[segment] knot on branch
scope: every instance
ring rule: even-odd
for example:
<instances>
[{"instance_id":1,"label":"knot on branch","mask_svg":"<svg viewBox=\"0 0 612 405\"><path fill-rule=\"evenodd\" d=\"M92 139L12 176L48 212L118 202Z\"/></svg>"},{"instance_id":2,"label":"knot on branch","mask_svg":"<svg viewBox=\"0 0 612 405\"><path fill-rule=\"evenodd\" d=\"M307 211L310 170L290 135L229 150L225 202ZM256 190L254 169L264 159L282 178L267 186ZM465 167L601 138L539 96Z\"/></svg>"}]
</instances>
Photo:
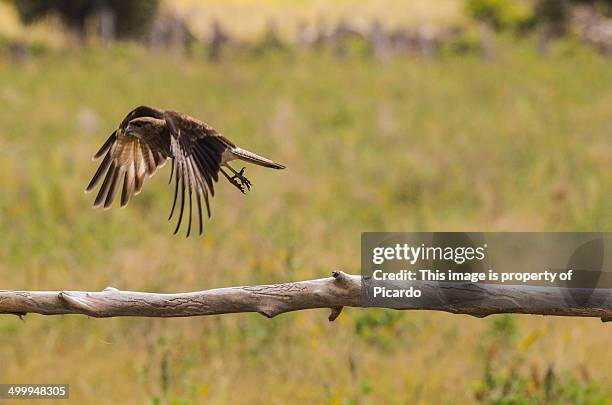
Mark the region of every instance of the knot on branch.
<instances>
[{"instance_id":1,"label":"knot on branch","mask_svg":"<svg viewBox=\"0 0 612 405\"><path fill-rule=\"evenodd\" d=\"M337 270L332 272L332 277L334 278L334 282L339 285L345 287L349 285L351 280L349 276L345 273L339 270Z\"/></svg>"},{"instance_id":2,"label":"knot on branch","mask_svg":"<svg viewBox=\"0 0 612 405\"><path fill-rule=\"evenodd\" d=\"M275 311L266 309L260 309L258 312L265 317L269 319L272 318L278 314Z\"/></svg>"},{"instance_id":3,"label":"knot on branch","mask_svg":"<svg viewBox=\"0 0 612 405\"><path fill-rule=\"evenodd\" d=\"M329 322L332 322L336 320L342 311L343 307L333 307L335 308L331 308L331 312L329 316L328 317Z\"/></svg>"},{"instance_id":4,"label":"knot on branch","mask_svg":"<svg viewBox=\"0 0 612 405\"><path fill-rule=\"evenodd\" d=\"M59 299L63 301L67 306L75 311L75 312L84 314L95 317L98 316L98 311L93 307L89 304L87 300L71 294L68 292L62 291L58 293Z\"/></svg>"}]
</instances>

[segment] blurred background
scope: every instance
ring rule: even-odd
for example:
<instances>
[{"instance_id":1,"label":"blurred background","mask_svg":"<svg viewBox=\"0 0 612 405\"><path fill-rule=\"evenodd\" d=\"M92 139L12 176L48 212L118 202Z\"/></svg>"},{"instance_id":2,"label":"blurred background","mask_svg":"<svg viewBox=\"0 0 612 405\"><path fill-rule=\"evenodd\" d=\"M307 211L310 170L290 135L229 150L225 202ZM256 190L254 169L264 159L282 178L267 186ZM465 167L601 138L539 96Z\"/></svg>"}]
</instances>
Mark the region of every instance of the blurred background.
<instances>
[{"instance_id":1,"label":"blurred background","mask_svg":"<svg viewBox=\"0 0 612 405\"><path fill-rule=\"evenodd\" d=\"M109 285L126 290L172 292L326 277L335 269L359 273L361 231L612 231L612 2L606 1L421 0L301 1L265 0L158 1L142 0L0 0L0 288L10 290L100 290ZM563 403L612 404L612 328L596 319L501 315L481 319L441 313L348 308L335 323L328 323L326 309L292 313L270 320L252 313L185 319L91 319L81 316L0 316L0 381L4 383L69 383L71 399L82 403L216 404L231 403L427 404L448 403L524 404ZM172 236L173 224L166 222L173 191L166 183L169 167L152 179L126 209L93 210L93 196L83 192L97 165L90 158L128 111L140 103L175 109L205 120L242 146L288 165L282 173L247 167L254 189L245 197L225 181L219 185L204 238Z\"/></svg>"}]
</instances>

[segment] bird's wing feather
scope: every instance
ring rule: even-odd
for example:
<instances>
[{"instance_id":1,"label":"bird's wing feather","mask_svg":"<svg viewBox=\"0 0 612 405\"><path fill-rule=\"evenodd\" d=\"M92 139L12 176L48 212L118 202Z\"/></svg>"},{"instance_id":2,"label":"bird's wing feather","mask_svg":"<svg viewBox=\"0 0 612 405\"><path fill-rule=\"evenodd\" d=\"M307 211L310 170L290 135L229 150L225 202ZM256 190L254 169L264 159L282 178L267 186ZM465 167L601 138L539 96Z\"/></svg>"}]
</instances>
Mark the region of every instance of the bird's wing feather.
<instances>
[{"instance_id":1,"label":"bird's wing feather","mask_svg":"<svg viewBox=\"0 0 612 405\"><path fill-rule=\"evenodd\" d=\"M163 118L163 111L155 108L144 106L139 106L128 114L117 128L94 156L94 158L104 157L100 165L86 189L87 192L91 192L104 176L104 180L93 205L97 207L103 204L105 208L109 208L112 204L120 185L123 181L121 196L121 206L125 206L132 195L139 193L142 188L145 179L155 173L159 167L163 166L170 154L169 136L151 137L144 141L135 137L125 136L125 131L129 122L135 118L144 117Z\"/></svg>"},{"instance_id":2,"label":"bird's wing feather","mask_svg":"<svg viewBox=\"0 0 612 405\"><path fill-rule=\"evenodd\" d=\"M232 143L207 124L180 113L172 111L164 111L164 118L171 135L170 148L173 165L173 170L175 182L175 189L172 208L169 219L173 216L177 203L179 191L181 198L179 215L175 233L180 229L184 210L186 193L188 194L189 212L187 235L191 233L193 204L193 194L195 193L200 235L202 231L202 197L204 201L208 217L211 216L209 196L214 196L214 182L218 182L222 154L226 149L235 147Z\"/></svg>"}]
</instances>

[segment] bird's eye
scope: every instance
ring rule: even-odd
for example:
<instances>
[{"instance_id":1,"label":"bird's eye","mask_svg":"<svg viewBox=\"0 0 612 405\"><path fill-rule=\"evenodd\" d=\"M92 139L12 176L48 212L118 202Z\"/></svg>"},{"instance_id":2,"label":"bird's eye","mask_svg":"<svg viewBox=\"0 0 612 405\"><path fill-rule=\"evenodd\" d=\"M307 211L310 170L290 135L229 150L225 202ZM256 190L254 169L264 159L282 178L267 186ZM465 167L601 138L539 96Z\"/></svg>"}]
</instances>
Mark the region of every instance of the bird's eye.
<instances>
[{"instance_id":1,"label":"bird's eye","mask_svg":"<svg viewBox=\"0 0 612 405\"><path fill-rule=\"evenodd\" d=\"M142 127L143 125L143 123L139 122L133 122L132 125L136 127Z\"/></svg>"}]
</instances>

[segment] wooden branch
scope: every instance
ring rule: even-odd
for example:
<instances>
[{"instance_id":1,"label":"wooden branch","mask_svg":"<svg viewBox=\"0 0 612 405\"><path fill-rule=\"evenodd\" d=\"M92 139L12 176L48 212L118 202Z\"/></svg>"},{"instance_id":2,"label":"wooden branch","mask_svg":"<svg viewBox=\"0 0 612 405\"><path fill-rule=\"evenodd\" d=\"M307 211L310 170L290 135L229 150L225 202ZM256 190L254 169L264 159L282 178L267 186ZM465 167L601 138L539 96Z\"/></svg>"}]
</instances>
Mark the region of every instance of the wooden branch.
<instances>
[{"instance_id":1,"label":"wooden branch","mask_svg":"<svg viewBox=\"0 0 612 405\"><path fill-rule=\"evenodd\" d=\"M285 312L318 308L331 308L329 320L333 321L339 316L343 307L362 307L362 286L361 277L337 271L329 278L270 285L231 287L184 293L166 294L124 291L109 287L100 292L68 291L0 291L0 314L12 314L22 316L28 313L36 313L45 315L82 314L97 318L121 316L165 317L182 317L247 312L257 312L269 318ZM599 317L604 321L612 320L612 289L579 290L573 288L572 294L580 300L583 293L586 303L567 308L566 301L568 289L563 290L557 287L544 287L451 283L437 283L420 281L411 283L423 291L423 298L407 299L394 309L419 309L436 310L482 317L492 314L505 313L525 313L546 315Z\"/></svg>"}]
</instances>

